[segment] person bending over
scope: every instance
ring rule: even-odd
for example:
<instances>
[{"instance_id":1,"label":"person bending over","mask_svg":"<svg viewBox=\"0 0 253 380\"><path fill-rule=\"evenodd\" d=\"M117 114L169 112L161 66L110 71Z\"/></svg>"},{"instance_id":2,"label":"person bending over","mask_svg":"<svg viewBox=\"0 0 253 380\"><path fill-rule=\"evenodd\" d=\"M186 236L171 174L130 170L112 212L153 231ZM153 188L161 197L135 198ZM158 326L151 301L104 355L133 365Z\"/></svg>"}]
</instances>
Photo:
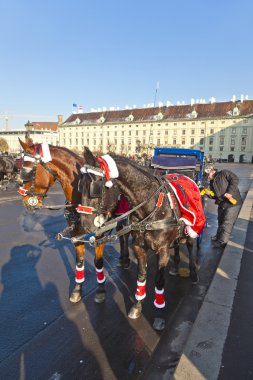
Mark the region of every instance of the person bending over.
<instances>
[{"instance_id":1,"label":"person bending over","mask_svg":"<svg viewBox=\"0 0 253 380\"><path fill-rule=\"evenodd\" d=\"M235 174L229 170L224 169L219 171L211 165L207 165L205 169L205 173L206 173L210 182L209 186L212 193L212 198L214 198L215 202L218 206L218 226L217 230L216 235L212 236L211 239L215 247L220 248L224 248L229 240L235 222L238 216L242 203L242 199L239 190L238 186L239 180Z\"/></svg>"}]
</instances>

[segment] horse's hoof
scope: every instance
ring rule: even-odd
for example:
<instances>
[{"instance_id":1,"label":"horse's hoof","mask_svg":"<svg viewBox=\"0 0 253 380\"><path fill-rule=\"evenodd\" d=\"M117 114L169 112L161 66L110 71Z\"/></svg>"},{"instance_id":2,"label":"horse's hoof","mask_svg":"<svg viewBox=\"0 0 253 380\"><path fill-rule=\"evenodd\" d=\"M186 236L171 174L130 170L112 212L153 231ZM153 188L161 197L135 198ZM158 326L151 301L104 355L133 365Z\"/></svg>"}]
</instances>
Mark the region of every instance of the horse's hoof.
<instances>
[{"instance_id":1,"label":"horse's hoof","mask_svg":"<svg viewBox=\"0 0 253 380\"><path fill-rule=\"evenodd\" d=\"M130 311L129 310L128 317L131 319L136 319L140 317L142 309L141 306L134 305L134 307L133 305Z\"/></svg>"},{"instance_id":2,"label":"horse's hoof","mask_svg":"<svg viewBox=\"0 0 253 380\"><path fill-rule=\"evenodd\" d=\"M161 318L155 318L153 323L153 327L155 330L160 331L164 330L165 326L165 319Z\"/></svg>"},{"instance_id":3,"label":"horse's hoof","mask_svg":"<svg viewBox=\"0 0 253 380\"><path fill-rule=\"evenodd\" d=\"M99 303L99 304L104 302L106 297L105 291L97 290L95 294L94 301L95 303Z\"/></svg>"},{"instance_id":4,"label":"horse's hoof","mask_svg":"<svg viewBox=\"0 0 253 380\"><path fill-rule=\"evenodd\" d=\"M179 275L178 274L178 269L174 267L171 267L169 270L169 274L173 276Z\"/></svg>"},{"instance_id":5,"label":"horse's hoof","mask_svg":"<svg viewBox=\"0 0 253 380\"><path fill-rule=\"evenodd\" d=\"M80 291L73 291L70 297L70 302L75 303L79 302L81 299L81 295Z\"/></svg>"},{"instance_id":6,"label":"horse's hoof","mask_svg":"<svg viewBox=\"0 0 253 380\"><path fill-rule=\"evenodd\" d=\"M190 274L190 277L192 284L197 284L199 282L199 278L197 273L194 273Z\"/></svg>"}]
</instances>

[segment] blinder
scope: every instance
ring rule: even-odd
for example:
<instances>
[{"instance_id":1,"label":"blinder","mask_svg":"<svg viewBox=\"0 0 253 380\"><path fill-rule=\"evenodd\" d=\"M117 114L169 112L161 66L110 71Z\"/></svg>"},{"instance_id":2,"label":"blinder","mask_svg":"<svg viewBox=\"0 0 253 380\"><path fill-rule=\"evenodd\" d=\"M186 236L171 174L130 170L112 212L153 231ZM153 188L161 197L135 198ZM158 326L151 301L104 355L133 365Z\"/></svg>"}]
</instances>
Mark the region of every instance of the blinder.
<instances>
[{"instance_id":1,"label":"blinder","mask_svg":"<svg viewBox=\"0 0 253 380\"><path fill-rule=\"evenodd\" d=\"M94 180L94 179L90 173L87 173L91 181L90 183L89 190L89 198L91 199L98 198L102 198L103 191L103 187L104 183L105 182L103 178L98 178L100 179Z\"/></svg>"},{"instance_id":2,"label":"blinder","mask_svg":"<svg viewBox=\"0 0 253 380\"><path fill-rule=\"evenodd\" d=\"M36 167L35 166L31 167L25 167L23 165L20 171L20 176L21 180L25 183L26 182L32 181L35 176Z\"/></svg>"},{"instance_id":3,"label":"blinder","mask_svg":"<svg viewBox=\"0 0 253 380\"><path fill-rule=\"evenodd\" d=\"M78 191L81 193L83 193L87 177L86 176L88 175L90 182L88 190L88 195L89 199L102 198L103 192L103 186L105 182L103 178L101 176L99 179L95 180L93 175L87 172L86 173L81 176L83 177L79 180L78 185Z\"/></svg>"}]
</instances>

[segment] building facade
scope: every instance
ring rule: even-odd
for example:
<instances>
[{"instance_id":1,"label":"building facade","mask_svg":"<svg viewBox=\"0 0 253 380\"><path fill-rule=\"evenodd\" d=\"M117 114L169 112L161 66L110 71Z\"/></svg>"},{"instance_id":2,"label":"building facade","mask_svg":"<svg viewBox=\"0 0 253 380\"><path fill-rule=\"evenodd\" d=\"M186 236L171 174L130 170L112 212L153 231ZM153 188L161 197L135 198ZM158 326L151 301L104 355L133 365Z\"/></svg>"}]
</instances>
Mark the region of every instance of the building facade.
<instances>
[{"instance_id":1,"label":"building facade","mask_svg":"<svg viewBox=\"0 0 253 380\"><path fill-rule=\"evenodd\" d=\"M59 145L59 132L58 127L62 122L62 117L60 114L58 117L58 122L29 122L29 121L25 124L25 128L21 129L4 130L0 130L0 137L6 140L8 144L9 148L9 154L17 154L21 152L21 147L19 143L19 138L24 141L28 133L34 143L46 143L54 145Z\"/></svg>"},{"instance_id":2,"label":"building facade","mask_svg":"<svg viewBox=\"0 0 253 380\"><path fill-rule=\"evenodd\" d=\"M73 150L83 151L83 146L88 146L93 152L113 152L128 155L152 155L154 147L170 147L191 148L203 150L206 156L215 160L227 160L231 162L253 162L253 100L217 102L198 104L155 107L136 109L130 109L111 111L81 113L73 114L63 123L59 127L59 144Z\"/></svg>"}]
</instances>

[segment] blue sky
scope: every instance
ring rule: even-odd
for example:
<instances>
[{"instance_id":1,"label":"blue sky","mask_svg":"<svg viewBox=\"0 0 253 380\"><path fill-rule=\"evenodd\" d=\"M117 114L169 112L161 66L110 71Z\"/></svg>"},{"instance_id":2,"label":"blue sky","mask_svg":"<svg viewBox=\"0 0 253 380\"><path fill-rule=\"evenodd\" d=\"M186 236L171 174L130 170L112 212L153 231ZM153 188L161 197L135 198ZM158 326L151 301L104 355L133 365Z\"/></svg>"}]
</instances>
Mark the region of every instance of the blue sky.
<instances>
[{"instance_id":1,"label":"blue sky","mask_svg":"<svg viewBox=\"0 0 253 380\"><path fill-rule=\"evenodd\" d=\"M28 118L32 121L56 121L58 114L63 114L64 121L71 114L73 102L83 106L84 111L90 111L90 108L135 106L139 107L154 102L157 81L159 84L156 101L177 103L177 101L190 103L191 99L215 97L217 101L230 100L234 94L239 98L243 94L253 98L252 50L253 30L252 24L253 4L252 0L214 0L210 1L198 0L155 0L106 0L42 0L0 0L0 115L9 114L9 128L22 128ZM0 119L0 129L4 129L5 121L2 115ZM18 117L18 115L31 115L31 117Z\"/></svg>"}]
</instances>

